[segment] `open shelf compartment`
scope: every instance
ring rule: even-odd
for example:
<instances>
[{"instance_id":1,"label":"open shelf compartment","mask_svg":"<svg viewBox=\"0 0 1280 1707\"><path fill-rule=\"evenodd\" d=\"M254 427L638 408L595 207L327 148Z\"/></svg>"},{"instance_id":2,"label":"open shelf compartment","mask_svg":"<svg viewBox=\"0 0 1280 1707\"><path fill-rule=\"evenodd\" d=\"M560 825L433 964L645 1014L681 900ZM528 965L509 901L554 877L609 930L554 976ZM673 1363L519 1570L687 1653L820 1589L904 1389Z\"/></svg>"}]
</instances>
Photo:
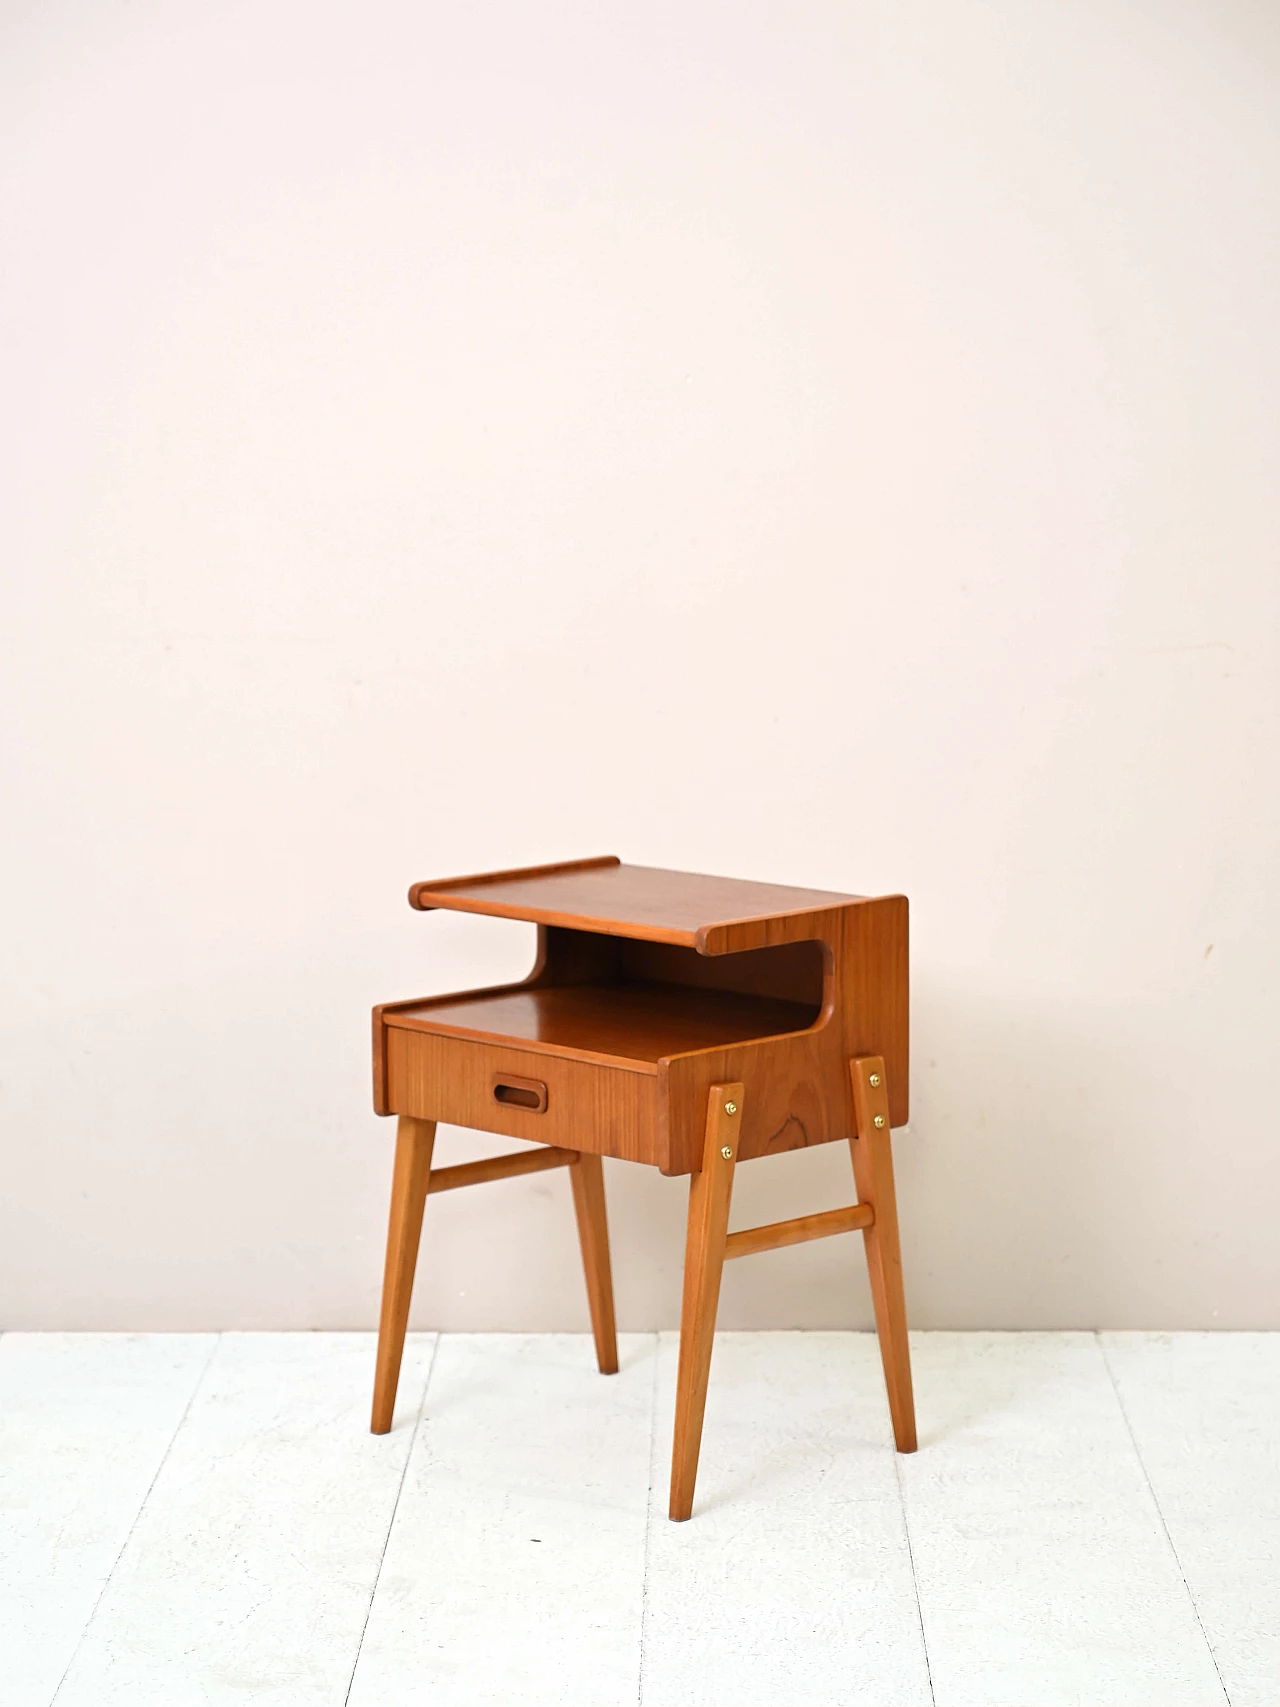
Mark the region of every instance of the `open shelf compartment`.
<instances>
[{"instance_id":1,"label":"open shelf compartment","mask_svg":"<svg viewBox=\"0 0 1280 1707\"><path fill-rule=\"evenodd\" d=\"M648 982L521 986L436 999L399 1007L385 1014L389 1025L490 1041L503 1042L591 1059L621 1061L655 1070L658 1061L675 1055L806 1030L817 1015L811 1004L735 991Z\"/></svg>"}]
</instances>

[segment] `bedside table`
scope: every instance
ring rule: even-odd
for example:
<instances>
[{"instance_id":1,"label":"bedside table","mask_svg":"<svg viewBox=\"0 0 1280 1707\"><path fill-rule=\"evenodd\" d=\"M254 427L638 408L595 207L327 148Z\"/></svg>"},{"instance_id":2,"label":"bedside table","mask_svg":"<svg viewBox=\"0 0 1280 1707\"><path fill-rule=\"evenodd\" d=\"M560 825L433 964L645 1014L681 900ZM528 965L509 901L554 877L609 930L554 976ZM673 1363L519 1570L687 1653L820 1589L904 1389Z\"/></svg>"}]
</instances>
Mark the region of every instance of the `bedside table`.
<instances>
[{"instance_id":1,"label":"bedside table","mask_svg":"<svg viewBox=\"0 0 1280 1707\"><path fill-rule=\"evenodd\" d=\"M615 1372L617 1357L601 1157L606 1155L691 1177L670 1504L673 1520L691 1515L723 1261L840 1232L863 1232L895 1441L900 1451L914 1451L916 1439L889 1130L907 1120L908 1016L908 908L903 896L869 898L627 865L612 856L412 885L408 900L417 910L450 909L535 922L539 945L533 970L521 983L381 1006L374 1009L374 1099L377 1112L399 1116L372 1422L374 1433L390 1429L426 1196L434 1192L563 1165L570 1170L599 1368ZM857 1203L731 1234L726 1229L735 1167L754 1158L841 1139L850 1141ZM431 1171L432 1148L437 1121L535 1141L544 1149Z\"/></svg>"}]
</instances>

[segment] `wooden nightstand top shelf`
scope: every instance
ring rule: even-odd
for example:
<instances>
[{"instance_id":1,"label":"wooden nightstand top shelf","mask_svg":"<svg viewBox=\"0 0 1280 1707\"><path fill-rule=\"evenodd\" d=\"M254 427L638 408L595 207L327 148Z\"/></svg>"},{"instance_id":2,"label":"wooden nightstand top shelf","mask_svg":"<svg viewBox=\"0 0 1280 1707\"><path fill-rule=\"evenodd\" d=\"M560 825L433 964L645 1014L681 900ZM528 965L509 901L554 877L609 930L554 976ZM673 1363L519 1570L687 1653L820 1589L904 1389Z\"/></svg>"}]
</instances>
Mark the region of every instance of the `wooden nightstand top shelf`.
<instances>
[{"instance_id":1,"label":"wooden nightstand top shelf","mask_svg":"<svg viewBox=\"0 0 1280 1707\"><path fill-rule=\"evenodd\" d=\"M821 934L819 929L806 929L806 922L862 901L858 896L624 864L615 855L520 870L415 883L408 892L411 905L420 910L442 908L479 913L693 948L704 954L719 954L758 944L762 922L786 922L780 940Z\"/></svg>"}]
</instances>

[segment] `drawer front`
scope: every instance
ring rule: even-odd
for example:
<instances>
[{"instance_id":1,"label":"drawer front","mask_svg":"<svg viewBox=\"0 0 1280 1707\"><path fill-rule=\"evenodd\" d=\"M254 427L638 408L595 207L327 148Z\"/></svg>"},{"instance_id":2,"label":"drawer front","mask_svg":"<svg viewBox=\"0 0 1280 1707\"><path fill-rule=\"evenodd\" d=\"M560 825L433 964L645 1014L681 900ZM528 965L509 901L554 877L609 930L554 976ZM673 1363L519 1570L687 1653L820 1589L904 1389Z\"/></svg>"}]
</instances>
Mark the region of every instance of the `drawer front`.
<instances>
[{"instance_id":1,"label":"drawer front","mask_svg":"<svg viewBox=\"0 0 1280 1707\"><path fill-rule=\"evenodd\" d=\"M386 1068L389 1111L580 1150L650 1163L657 1163L656 1074L583 1061L392 1025L386 1027Z\"/></svg>"}]
</instances>

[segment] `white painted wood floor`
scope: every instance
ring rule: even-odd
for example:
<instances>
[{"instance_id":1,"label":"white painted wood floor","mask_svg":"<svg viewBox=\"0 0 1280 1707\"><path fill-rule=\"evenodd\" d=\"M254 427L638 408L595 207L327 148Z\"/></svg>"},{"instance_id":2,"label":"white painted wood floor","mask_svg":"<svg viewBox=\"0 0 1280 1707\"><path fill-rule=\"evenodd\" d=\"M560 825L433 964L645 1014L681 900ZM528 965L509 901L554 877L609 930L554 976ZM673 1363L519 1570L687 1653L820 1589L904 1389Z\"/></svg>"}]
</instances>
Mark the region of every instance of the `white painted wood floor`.
<instances>
[{"instance_id":1,"label":"white painted wood floor","mask_svg":"<svg viewBox=\"0 0 1280 1707\"><path fill-rule=\"evenodd\" d=\"M1280 1704L1280 1335L925 1334L912 1337L922 1450L903 1460L893 1454L875 1342L865 1334L725 1334L717 1340L694 1521L677 1527L665 1517L676 1336L622 1335L622 1373L598 1377L587 1336L410 1336L394 1432L378 1439L366 1432L374 1343L369 1335L6 1335L0 1338L0 1703L12 1707L177 1707L256 1703L295 1707L505 1706L832 1707L969 1707L1200 1707Z\"/></svg>"}]
</instances>

